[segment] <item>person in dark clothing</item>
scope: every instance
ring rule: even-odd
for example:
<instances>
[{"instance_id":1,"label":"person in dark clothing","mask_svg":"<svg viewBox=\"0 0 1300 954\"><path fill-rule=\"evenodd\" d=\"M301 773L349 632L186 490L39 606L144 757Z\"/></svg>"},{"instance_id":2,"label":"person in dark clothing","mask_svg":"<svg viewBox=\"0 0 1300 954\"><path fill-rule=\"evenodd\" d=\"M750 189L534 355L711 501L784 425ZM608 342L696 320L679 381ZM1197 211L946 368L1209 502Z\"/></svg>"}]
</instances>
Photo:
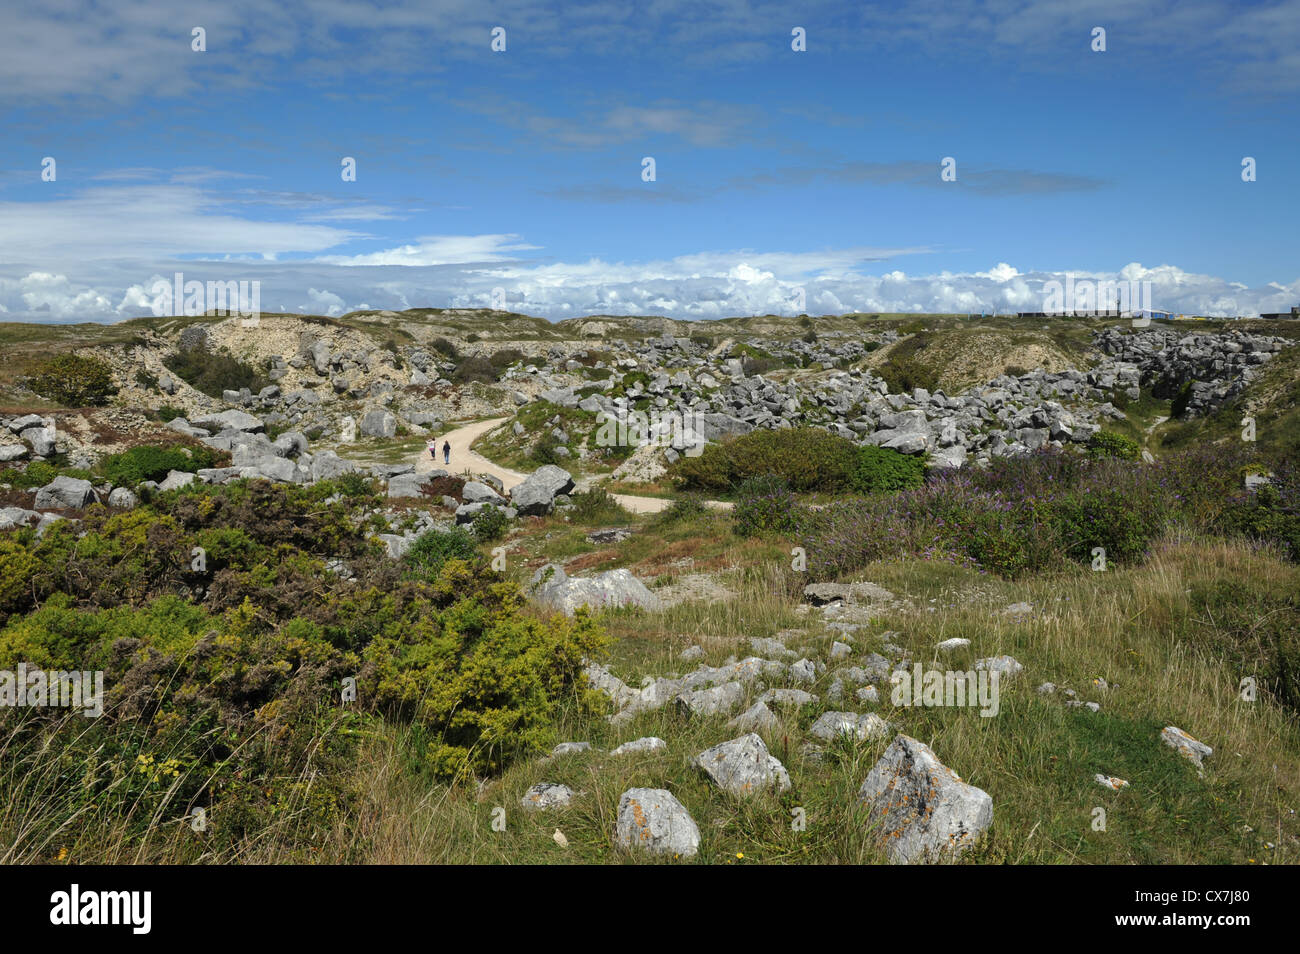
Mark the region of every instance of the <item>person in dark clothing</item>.
<instances>
[{"instance_id":1,"label":"person in dark clothing","mask_svg":"<svg viewBox=\"0 0 1300 954\"><path fill-rule=\"evenodd\" d=\"M444 441L443 447L444 461L445 464L449 464L450 453L451 449L449 441Z\"/></svg>"}]
</instances>

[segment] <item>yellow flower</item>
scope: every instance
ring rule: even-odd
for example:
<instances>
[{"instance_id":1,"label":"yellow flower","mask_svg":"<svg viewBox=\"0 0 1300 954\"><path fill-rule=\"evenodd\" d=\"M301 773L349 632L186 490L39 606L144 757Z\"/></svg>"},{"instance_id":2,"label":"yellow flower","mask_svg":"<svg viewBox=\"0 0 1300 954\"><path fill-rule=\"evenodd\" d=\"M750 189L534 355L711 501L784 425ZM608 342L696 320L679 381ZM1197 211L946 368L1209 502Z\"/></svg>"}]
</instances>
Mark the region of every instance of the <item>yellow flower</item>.
<instances>
[{"instance_id":1,"label":"yellow flower","mask_svg":"<svg viewBox=\"0 0 1300 954\"><path fill-rule=\"evenodd\" d=\"M738 860L739 859L743 859L744 857L743 852L738 852L736 856Z\"/></svg>"}]
</instances>

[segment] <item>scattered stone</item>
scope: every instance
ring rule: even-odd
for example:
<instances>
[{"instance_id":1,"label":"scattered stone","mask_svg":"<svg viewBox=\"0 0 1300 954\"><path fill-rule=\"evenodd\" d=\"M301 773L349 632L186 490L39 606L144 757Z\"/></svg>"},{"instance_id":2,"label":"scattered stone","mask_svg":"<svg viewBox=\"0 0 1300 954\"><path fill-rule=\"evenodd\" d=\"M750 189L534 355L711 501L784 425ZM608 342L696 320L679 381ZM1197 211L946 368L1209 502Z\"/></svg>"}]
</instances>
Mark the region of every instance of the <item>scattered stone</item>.
<instances>
[{"instance_id":1,"label":"scattered stone","mask_svg":"<svg viewBox=\"0 0 1300 954\"><path fill-rule=\"evenodd\" d=\"M615 833L615 843L624 848L645 850L655 854L689 857L697 855L700 838L698 827L689 813L671 793L662 789L632 788L622 794L618 808Z\"/></svg>"},{"instance_id":2,"label":"scattered stone","mask_svg":"<svg viewBox=\"0 0 1300 954\"><path fill-rule=\"evenodd\" d=\"M594 610L632 605L652 611L661 608L661 601L625 567L586 578L570 578L558 564L547 564L535 573L531 582L531 590L534 600L572 616L578 607L585 605Z\"/></svg>"},{"instance_id":3,"label":"scattered stone","mask_svg":"<svg viewBox=\"0 0 1300 954\"><path fill-rule=\"evenodd\" d=\"M1095 702L1088 702L1076 700L1069 700L1064 704L1068 708L1085 708L1094 713L1100 711L1100 705Z\"/></svg>"},{"instance_id":4,"label":"scattered stone","mask_svg":"<svg viewBox=\"0 0 1300 954\"><path fill-rule=\"evenodd\" d=\"M811 683L816 681L816 668L812 661L805 658L799 660L790 667L790 676L795 682Z\"/></svg>"},{"instance_id":5,"label":"scattered stone","mask_svg":"<svg viewBox=\"0 0 1300 954\"><path fill-rule=\"evenodd\" d=\"M993 819L992 799L986 792L961 781L959 776L939 761L931 749L918 740L899 734L868 774L859 791L858 800L869 806L867 823L874 827L892 863L931 862L957 856L990 827Z\"/></svg>"},{"instance_id":6,"label":"scattered stone","mask_svg":"<svg viewBox=\"0 0 1300 954\"><path fill-rule=\"evenodd\" d=\"M521 804L526 811L543 811L569 807L576 793L571 789L562 784L542 782L531 786L521 799Z\"/></svg>"},{"instance_id":7,"label":"scattered stone","mask_svg":"<svg viewBox=\"0 0 1300 954\"><path fill-rule=\"evenodd\" d=\"M667 744L662 738L653 737L644 737L630 742L624 743L613 749L610 754L616 756L640 752L653 751L667 748Z\"/></svg>"},{"instance_id":8,"label":"scattered stone","mask_svg":"<svg viewBox=\"0 0 1300 954\"><path fill-rule=\"evenodd\" d=\"M744 694L744 688L741 682L728 682L711 688L681 693L674 699L680 712L688 717L703 717L730 712L739 704Z\"/></svg>"},{"instance_id":9,"label":"scattered stone","mask_svg":"<svg viewBox=\"0 0 1300 954\"><path fill-rule=\"evenodd\" d=\"M771 755L760 736L751 732L736 739L721 743L699 754L693 762L720 787L734 795L742 797L765 791L785 792L791 787L789 775L782 763Z\"/></svg>"},{"instance_id":10,"label":"scattered stone","mask_svg":"<svg viewBox=\"0 0 1300 954\"><path fill-rule=\"evenodd\" d=\"M962 638L958 637L945 640L937 644L936 648L940 651L946 652L971 646L971 641L966 638Z\"/></svg>"},{"instance_id":11,"label":"scattered stone","mask_svg":"<svg viewBox=\"0 0 1300 954\"><path fill-rule=\"evenodd\" d=\"M779 639L767 637L751 637L750 642L751 648L755 652L768 657L792 657L797 654L785 646Z\"/></svg>"},{"instance_id":12,"label":"scattered stone","mask_svg":"<svg viewBox=\"0 0 1300 954\"><path fill-rule=\"evenodd\" d=\"M703 648L697 645L693 645L683 650L679 655L679 658L684 661L692 661L703 658L705 654Z\"/></svg>"},{"instance_id":13,"label":"scattered stone","mask_svg":"<svg viewBox=\"0 0 1300 954\"><path fill-rule=\"evenodd\" d=\"M758 697L758 701L765 703L775 703L779 705L785 705L800 706L817 701L817 696L800 689L784 688L767 689Z\"/></svg>"},{"instance_id":14,"label":"scattered stone","mask_svg":"<svg viewBox=\"0 0 1300 954\"><path fill-rule=\"evenodd\" d=\"M61 475L48 484L38 489L35 496L34 506L37 510L54 509L78 509L83 508L95 500L95 494L90 481Z\"/></svg>"},{"instance_id":15,"label":"scattered stone","mask_svg":"<svg viewBox=\"0 0 1300 954\"><path fill-rule=\"evenodd\" d=\"M830 659L835 660L846 658L852 655L852 647L844 643L836 641L832 645L830 652Z\"/></svg>"},{"instance_id":16,"label":"scattered stone","mask_svg":"<svg viewBox=\"0 0 1300 954\"><path fill-rule=\"evenodd\" d=\"M568 472L555 465L546 465L537 470L511 491L511 502L521 515L545 515L551 513L556 496L563 494L568 494L576 485Z\"/></svg>"},{"instance_id":17,"label":"scattered stone","mask_svg":"<svg viewBox=\"0 0 1300 954\"><path fill-rule=\"evenodd\" d=\"M859 702L875 704L879 703L879 692L875 686L860 687L856 692L856 696Z\"/></svg>"},{"instance_id":18,"label":"scattered stone","mask_svg":"<svg viewBox=\"0 0 1300 954\"><path fill-rule=\"evenodd\" d=\"M772 732L778 727L779 721L777 717L768 707L765 702L760 700L740 715L728 722L728 727L750 732Z\"/></svg>"},{"instance_id":19,"label":"scattered stone","mask_svg":"<svg viewBox=\"0 0 1300 954\"><path fill-rule=\"evenodd\" d=\"M999 672L1009 677L1017 675L1023 670L1023 666L1010 655L1003 655L976 660L975 671L994 671Z\"/></svg>"},{"instance_id":20,"label":"scattered stone","mask_svg":"<svg viewBox=\"0 0 1300 954\"><path fill-rule=\"evenodd\" d=\"M822 740L831 741L843 735L849 735L861 741L884 735L890 730L890 725L879 716L873 713L864 714L832 711L821 714L808 730L809 734Z\"/></svg>"},{"instance_id":21,"label":"scattered stone","mask_svg":"<svg viewBox=\"0 0 1300 954\"><path fill-rule=\"evenodd\" d=\"M592 750L592 744L584 741L582 742L565 742L557 744L550 753L552 757L577 753Z\"/></svg>"},{"instance_id":22,"label":"scattered stone","mask_svg":"<svg viewBox=\"0 0 1300 954\"><path fill-rule=\"evenodd\" d=\"M134 493L128 489L123 487L116 487L109 494L107 500L109 506L124 509L134 509L139 503L138 499Z\"/></svg>"},{"instance_id":23,"label":"scattered stone","mask_svg":"<svg viewBox=\"0 0 1300 954\"><path fill-rule=\"evenodd\" d=\"M1183 730L1173 726L1166 726L1161 733L1161 737L1167 745L1175 749L1182 755L1197 766L1198 770L1203 770L1203 760L1211 756L1214 751L1211 747L1195 739Z\"/></svg>"}]
</instances>

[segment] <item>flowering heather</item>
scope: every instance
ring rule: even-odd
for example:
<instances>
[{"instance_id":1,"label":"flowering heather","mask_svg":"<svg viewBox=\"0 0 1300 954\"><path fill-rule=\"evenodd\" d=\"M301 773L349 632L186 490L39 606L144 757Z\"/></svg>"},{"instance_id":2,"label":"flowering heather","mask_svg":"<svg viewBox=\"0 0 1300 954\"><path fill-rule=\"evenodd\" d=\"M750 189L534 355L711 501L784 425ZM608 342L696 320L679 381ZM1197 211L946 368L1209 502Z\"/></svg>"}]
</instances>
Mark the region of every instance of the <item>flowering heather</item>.
<instances>
[{"instance_id":1,"label":"flowering heather","mask_svg":"<svg viewBox=\"0 0 1300 954\"><path fill-rule=\"evenodd\" d=\"M836 503L808 516L803 541L812 577L825 580L884 559L910 557L959 561L1008 578L1091 560L1094 548L1104 548L1108 562L1128 565L1144 559L1154 539L1175 522L1203 534L1242 535L1279 544L1294 560L1300 553L1299 479L1295 461L1275 463L1273 484L1260 492L1245 489L1245 473L1268 466L1246 445L1222 445L1193 449L1150 464L1087 457L1050 448L1021 458L997 459L988 468L933 473L921 489Z\"/></svg>"}]
</instances>

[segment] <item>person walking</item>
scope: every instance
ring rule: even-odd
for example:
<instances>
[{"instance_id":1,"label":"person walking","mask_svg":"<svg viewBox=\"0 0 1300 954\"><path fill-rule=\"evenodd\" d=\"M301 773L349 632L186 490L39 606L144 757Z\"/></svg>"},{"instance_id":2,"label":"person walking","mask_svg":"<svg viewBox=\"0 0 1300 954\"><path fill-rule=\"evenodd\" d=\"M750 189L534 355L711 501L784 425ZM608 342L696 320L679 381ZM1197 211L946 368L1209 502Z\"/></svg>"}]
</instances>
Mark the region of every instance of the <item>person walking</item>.
<instances>
[{"instance_id":1,"label":"person walking","mask_svg":"<svg viewBox=\"0 0 1300 954\"><path fill-rule=\"evenodd\" d=\"M436 439L431 439L427 444L427 448L431 458L436 464L437 452L437 444Z\"/></svg>"},{"instance_id":2,"label":"person walking","mask_svg":"<svg viewBox=\"0 0 1300 954\"><path fill-rule=\"evenodd\" d=\"M451 448L449 441L444 441L443 448L444 460L444 464L449 464Z\"/></svg>"}]
</instances>

